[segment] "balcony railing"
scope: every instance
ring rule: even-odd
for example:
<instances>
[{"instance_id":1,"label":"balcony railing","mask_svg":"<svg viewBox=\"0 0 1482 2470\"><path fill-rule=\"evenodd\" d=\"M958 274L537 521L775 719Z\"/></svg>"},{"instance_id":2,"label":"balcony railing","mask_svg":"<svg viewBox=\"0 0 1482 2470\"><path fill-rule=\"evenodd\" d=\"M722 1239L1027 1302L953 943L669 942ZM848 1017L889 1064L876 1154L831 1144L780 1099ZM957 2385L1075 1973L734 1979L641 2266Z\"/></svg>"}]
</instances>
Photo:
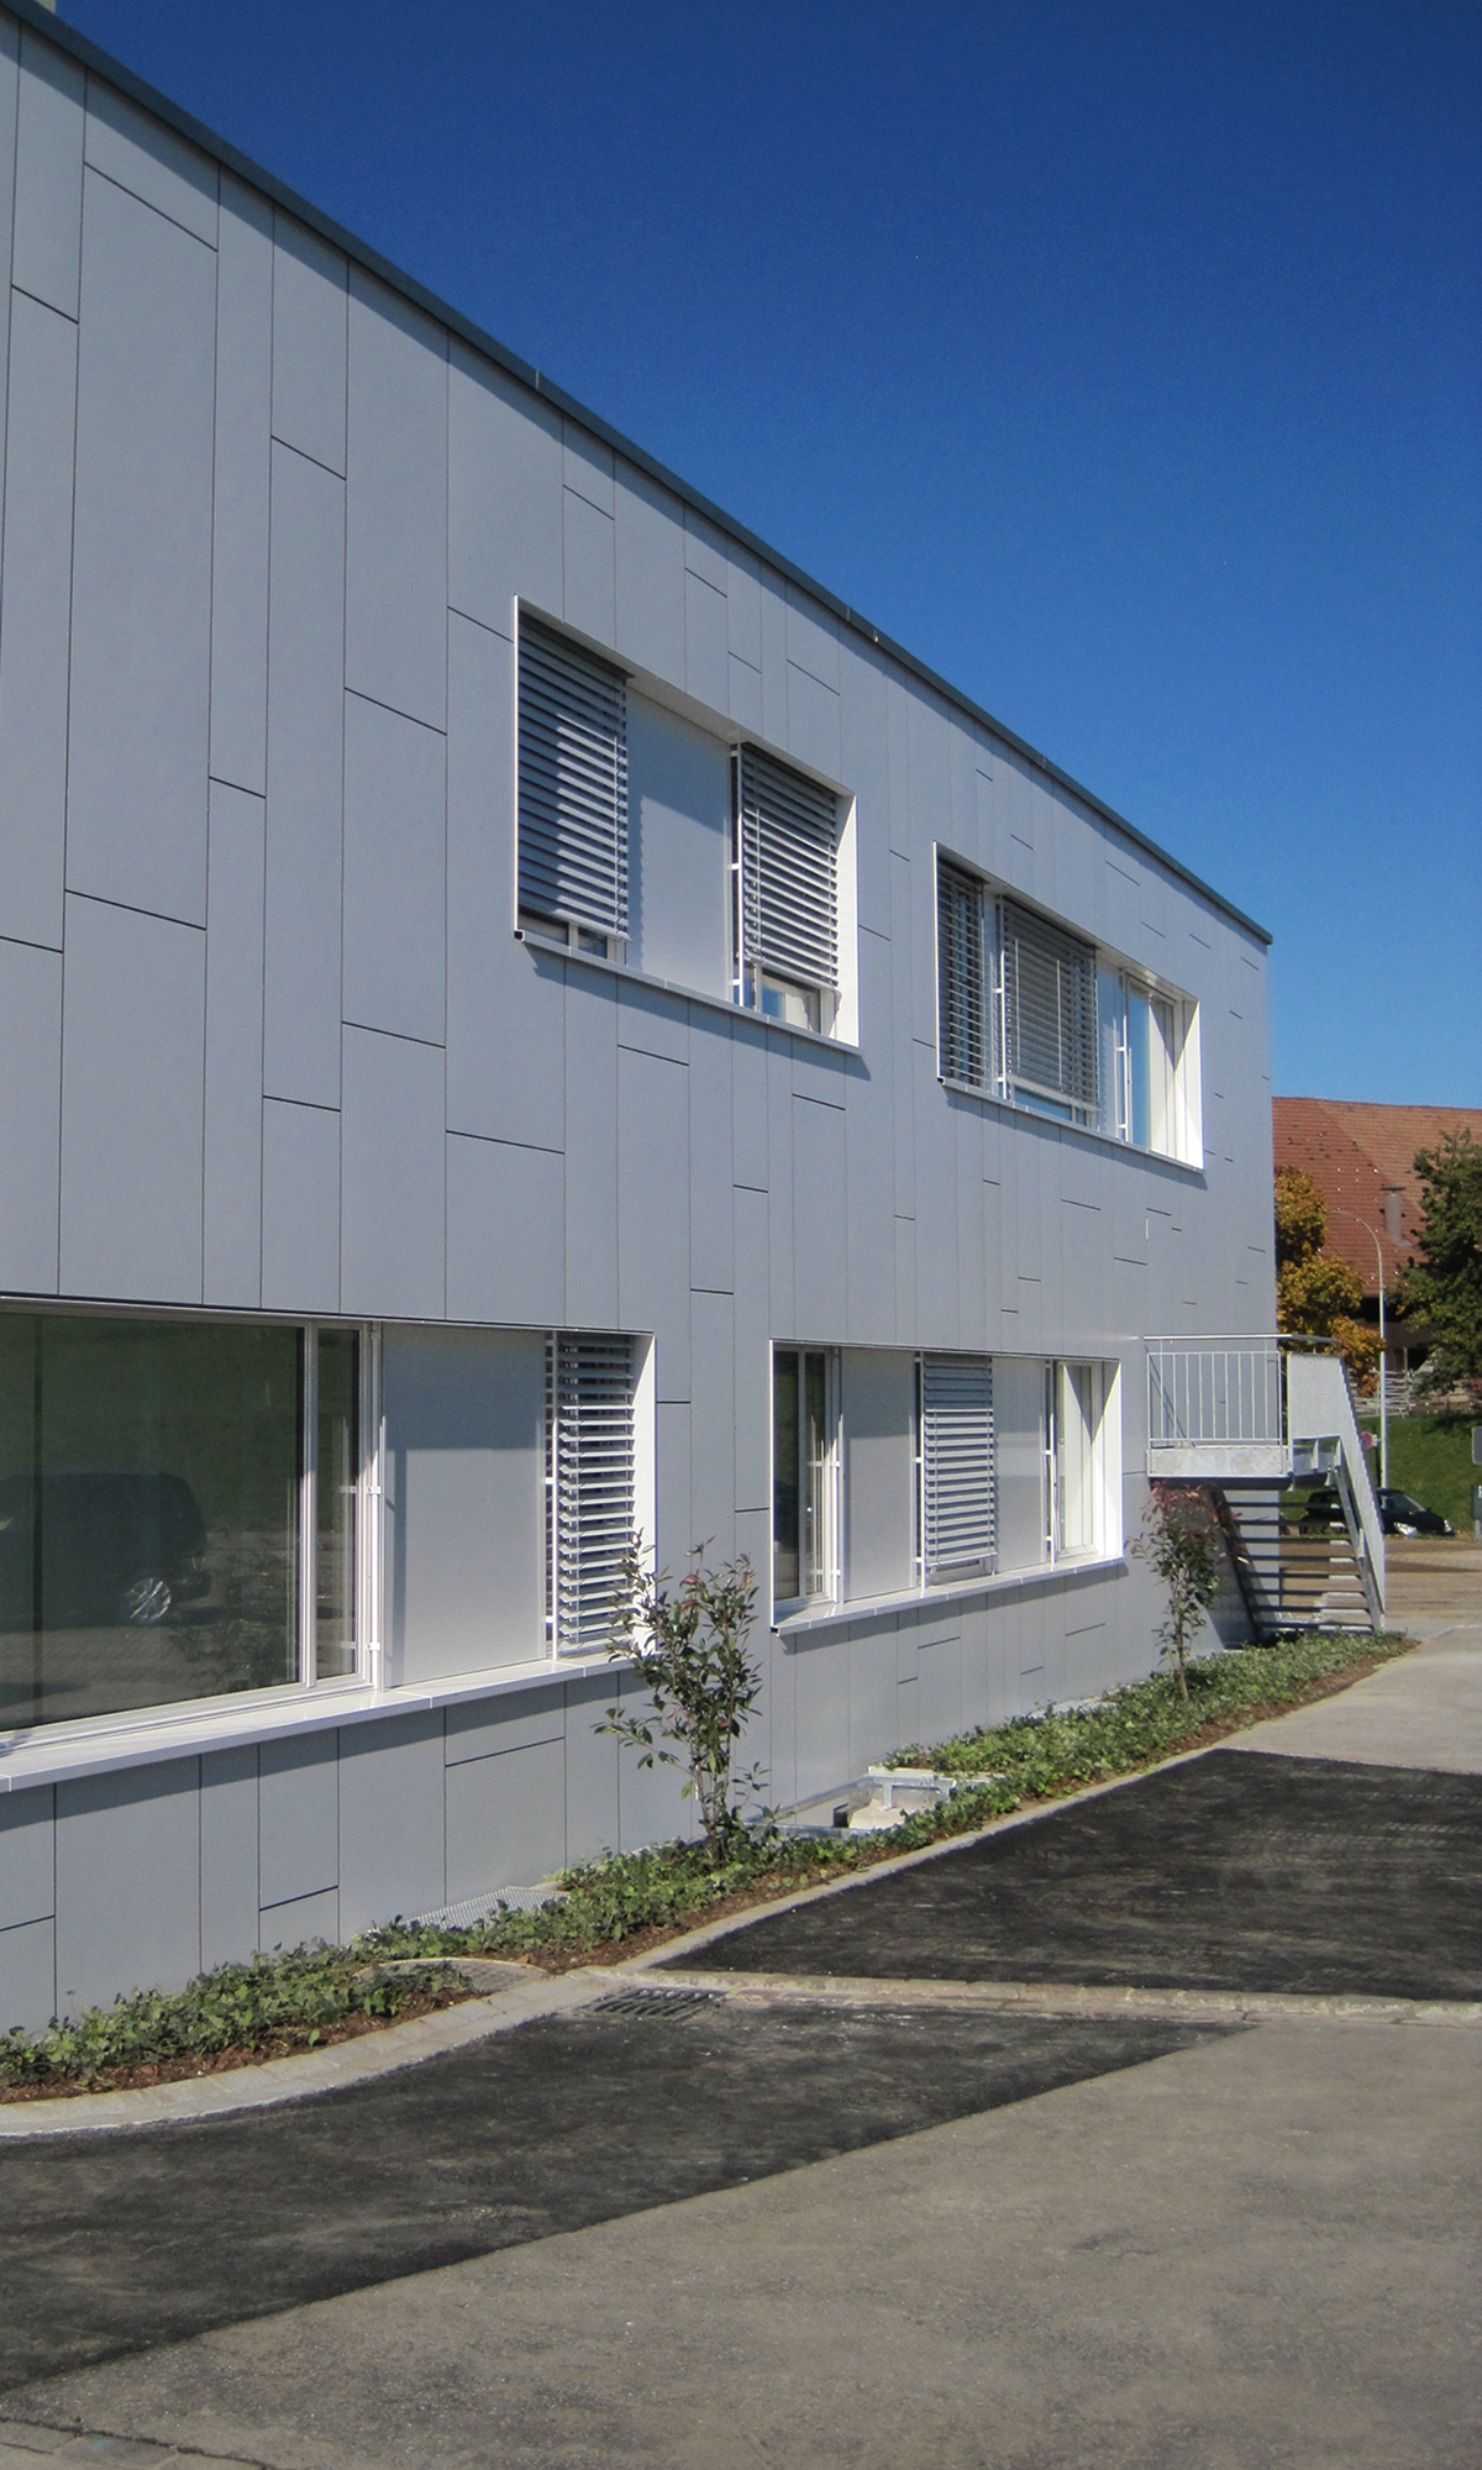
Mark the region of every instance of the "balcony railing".
<instances>
[{"instance_id":1,"label":"balcony railing","mask_svg":"<svg viewBox=\"0 0 1482 2470\"><path fill-rule=\"evenodd\" d=\"M1150 1339L1148 1345L1149 1417L1149 1450L1267 1445L1280 1446L1286 1438L1281 1350L1273 1338L1255 1337L1210 1340Z\"/></svg>"}]
</instances>

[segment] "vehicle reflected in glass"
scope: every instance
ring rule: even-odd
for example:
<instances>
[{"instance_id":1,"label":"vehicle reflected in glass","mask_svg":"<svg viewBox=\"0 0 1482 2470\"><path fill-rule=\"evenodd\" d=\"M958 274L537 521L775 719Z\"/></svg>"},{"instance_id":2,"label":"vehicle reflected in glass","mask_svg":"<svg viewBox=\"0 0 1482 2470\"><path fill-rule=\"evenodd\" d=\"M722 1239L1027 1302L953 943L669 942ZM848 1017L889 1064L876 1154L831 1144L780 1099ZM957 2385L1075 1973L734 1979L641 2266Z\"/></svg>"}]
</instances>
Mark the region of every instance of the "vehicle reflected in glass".
<instances>
[{"instance_id":1,"label":"vehicle reflected in glass","mask_svg":"<svg viewBox=\"0 0 1482 2470\"><path fill-rule=\"evenodd\" d=\"M197 1499L186 1480L169 1472L78 1469L0 1477L0 1627L45 1627L122 1622L145 1629L162 1623L175 1605L199 1599L211 1591L211 1576L200 1564L208 1533Z\"/></svg>"}]
</instances>

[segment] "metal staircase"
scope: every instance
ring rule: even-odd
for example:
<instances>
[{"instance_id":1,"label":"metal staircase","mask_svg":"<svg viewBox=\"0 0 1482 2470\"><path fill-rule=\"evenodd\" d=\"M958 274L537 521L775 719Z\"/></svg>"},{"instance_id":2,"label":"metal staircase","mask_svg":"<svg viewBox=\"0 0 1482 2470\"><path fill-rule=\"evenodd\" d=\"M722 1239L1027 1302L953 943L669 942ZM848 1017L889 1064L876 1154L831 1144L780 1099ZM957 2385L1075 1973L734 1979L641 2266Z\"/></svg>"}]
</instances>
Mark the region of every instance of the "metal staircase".
<instances>
[{"instance_id":1,"label":"metal staircase","mask_svg":"<svg viewBox=\"0 0 1482 2470\"><path fill-rule=\"evenodd\" d=\"M1382 1623L1384 1612L1384 1547L1378 1507L1343 1365L1335 1353L1296 1349L1272 1337L1196 1342L1182 1338L1149 1340L1149 1476L1207 1486L1221 1524L1232 1574L1254 1637L1303 1626L1367 1631ZM1281 1517L1282 1493L1301 1477L1317 1477L1338 1506L1338 1519L1304 1528Z\"/></svg>"}]
</instances>

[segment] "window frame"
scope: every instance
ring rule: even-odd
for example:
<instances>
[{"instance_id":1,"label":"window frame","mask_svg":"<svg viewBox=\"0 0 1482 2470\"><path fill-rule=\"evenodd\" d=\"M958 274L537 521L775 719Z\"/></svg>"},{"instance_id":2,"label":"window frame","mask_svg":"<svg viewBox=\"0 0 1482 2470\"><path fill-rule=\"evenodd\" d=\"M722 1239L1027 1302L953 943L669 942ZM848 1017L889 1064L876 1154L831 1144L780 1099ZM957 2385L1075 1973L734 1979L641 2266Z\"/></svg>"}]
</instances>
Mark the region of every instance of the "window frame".
<instances>
[{"instance_id":1,"label":"window frame","mask_svg":"<svg viewBox=\"0 0 1482 2470\"><path fill-rule=\"evenodd\" d=\"M769 1400L769 1434L771 1473L769 1588L773 1620L842 1601L842 1498L841 1395L839 1349L784 1341L771 1345ZM780 1360L787 1355L796 1359L798 1401L795 1468L800 1592L784 1596L778 1588L778 1381ZM807 1447L808 1420L802 1405L809 1357L821 1364L824 1393L822 1449L810 1460ZM810 1556L803 1540L808 1516L814 1519L814 1543ZM821 1579L816 1589L806 1586L810 1563Z\"/></svg>"},{"instance_id":2,"label":"window frame","mask_svg":"<svg viewBox=\"0 0 1482 2470\"><path fill-rule=\"evenodd\" d=\"M582 1631L571 1638L562 1617L568 1590L568 1576L563 1554L561 1511L562 1464L561 1355L582 1346L625 1347L629 1350L628 1388L629 1520L627 1549L636 1550L641 1566L651 1571L654 1565L654 1515L653 1350L651 1342L631 1332L597 1332L584 1329L559 1329L546 1332L546 1400L542 1431L543 1472L542 1489L545 1525L545 1653L557 1665L607 1652L611 1637L611 1615L607 1621L607 1639L593 1640Z\"/></svg>"},{"instance_id":3,"label":"window frame","mask_svg":"<svg viewBox=\"0 0 1482 2470\"><path fill-rule=\"evenodd\" d=\"M994 1356L967 1350L919 1350L916 1356L916 1565L919 1584L923 1593L996 1575L999 1567L998 1527L998 1473L993 1391ZM986 1374L986 1397L983 1403L987 1431L985 1536L980 1550L948 1557L934 1556L930 1548L933 1474L930 1442L932 1409L928 1399L931 1369L971 1367Z\"/></svg>"},{"instance_id":4,"label":"window frame","mask_svg":"<svg viewBox=\"0 0 1482 2470\"><path fill-rule=\"evenodd\" d=\"M379 1324L346 1318L268 1313L236 1313L168 1306L118 1306L71 1299L16 1299L0 1306L10 1319L86 1319L104 1322L219 1328L266 1327L293 1330L298 1341L295 1624L296 1670L293 1677L245 1689L138 1703L90 1715L0 1727L0 1746L62 1753L69 1744L101 1743L154 1727L241 1719L246 1710L281 1711L380 1684L382 1665L382 1464ZM353 1593L350 1670L318 1674L318 1348L321 1335L347 1335L356 1342L354 1535L348 1563Z\"/></svg>"}]
</instances>

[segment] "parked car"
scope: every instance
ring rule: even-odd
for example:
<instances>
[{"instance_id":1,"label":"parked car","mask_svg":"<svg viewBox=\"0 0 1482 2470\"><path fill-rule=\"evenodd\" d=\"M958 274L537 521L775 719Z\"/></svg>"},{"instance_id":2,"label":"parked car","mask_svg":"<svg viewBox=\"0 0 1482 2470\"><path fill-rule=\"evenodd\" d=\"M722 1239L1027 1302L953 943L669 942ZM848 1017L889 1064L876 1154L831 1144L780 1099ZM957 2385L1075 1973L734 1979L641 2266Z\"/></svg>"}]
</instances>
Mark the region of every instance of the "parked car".
<instances>
[{"instance_id":1,"label":"parked car","mask_svg":"<svg viewBox=\"0 0 1482 2470\"><path fill-rule=\"evenodd\" d=\"M1379 1503L1383 1529L1386 1534L1452 1536L1455 1532L1453 1524L1442 1515L1422 1505L1406 1492L1392 1488L1379 1493Z\"/></svg>"},{"instance_id":2,"label":"parked car","mask_svg":"<svg viewBox=\"0 0 1482 2470\"><path fill-rule=\"evenodd\" d=\"M209 1592L211 1577L199 1565L208 1530L191 1486L180 1476L157 1470L125 1471L81 1469L0 1476L0 1626L19 1627L120 1623L148 1628L163 1622L176 1604Z\"/></svg>"},{"instance_id":3,"label":"parked car","mask_svg":"<svg viewBox=\"0 0 1482 2470\"><path fill-rule=\"evenodd\" d=\"M1302 1533L1326 1533L1335 1528L1344 1529L1345 1521L1341 1498L1335 1486L1324 1483L1315 1487L1307 1495L1301 1512L1300 1527Z\"/></svg>"}]
</instances>

